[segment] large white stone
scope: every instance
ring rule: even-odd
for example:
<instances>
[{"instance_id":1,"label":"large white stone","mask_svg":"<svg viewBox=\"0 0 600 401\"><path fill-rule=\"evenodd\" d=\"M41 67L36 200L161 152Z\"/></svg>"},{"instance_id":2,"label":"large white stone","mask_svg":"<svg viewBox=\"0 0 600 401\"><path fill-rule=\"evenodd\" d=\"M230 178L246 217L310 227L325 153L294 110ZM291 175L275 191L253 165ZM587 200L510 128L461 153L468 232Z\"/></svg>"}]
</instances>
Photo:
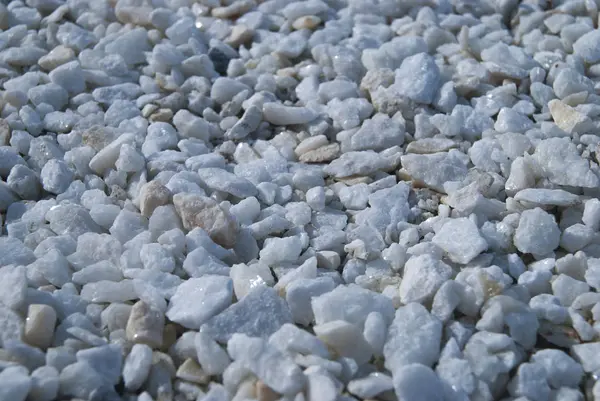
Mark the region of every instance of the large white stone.
<instances>
[{"instance_id":1,"label":"large white stone","mask_svg":"<svg viewBox=\"0 0 600 401\"><path fill-rule=\"evenodd\" d=\"M226 342L236 333L241 333L249 336L266 338L278 330L283 324L292 322L292 315L287 304L273 288L263 286L259 286L249 292L246 296L206 322L201 328L202 332L206 333L219 342Z\"/></svg>"},{"instance_id":2,"label":"large white stone","mask_svg":"<svg viewBox=\"0 0 600 401\"><path fill-rule=\"evenodd\" d=\"M445 223L433 238L432 242L437 245L445 251L450 259L456 263L467 264L482 252L487 249L488 245L486 241L482 238L476 225L468 218L452 219Z\"/></svg>"},{"instance_id":3,"label":"large white stone","mask_svg":"<svg viewBox=\"0 0 600 401\"><path fill-rule=\"evenodd\" d=\"M514 243L518 250L524 253L531 253L535 255L544 255L549 253L558 247L560 240L561 233L554 217L543 210L538 208L523 211L520 218L518 226L515 232Z\"/></svg>"},{"instance_id":4,"label":"large white stone","mask_svg":"<svg viewBox=\"0 0 600 401\"><path fill-rule=\"evenodd\" d=\"M394 374L403 367L416 363L431 367L439 358L442 333L442 323L428 312L421 304L412 303L397 309L394 320L388 329L388 336L384 347L385 367Z\"/></svg>"},{"instance_id":5,"label":"large white stone","mask_svg":"<svg viewBox=\"0 0 600 401\"><path fill-rule=\"evenodd\" d=\"M231 279L227 277L214 275L197 278L191 278L179 285L176 292L170 300L168 309L166 313L167 318L172 321L191 329L198 329L207 321L224 310L231 304L233 296L233 285Z\"/></svg>"},{"instance_id":6,"label":"large white stone","mask_svg":"<svg viewBox=\"0 0 600 401\"><path fill-rule=\"evenodd\" d=\"M450 279L453 272L451 267L427 254L409 258L404 267L404 272L399 291L402 303L407 304L413 302L423 303L432 299L436 292L446 280Z\"/></svg>"}]
</instances>

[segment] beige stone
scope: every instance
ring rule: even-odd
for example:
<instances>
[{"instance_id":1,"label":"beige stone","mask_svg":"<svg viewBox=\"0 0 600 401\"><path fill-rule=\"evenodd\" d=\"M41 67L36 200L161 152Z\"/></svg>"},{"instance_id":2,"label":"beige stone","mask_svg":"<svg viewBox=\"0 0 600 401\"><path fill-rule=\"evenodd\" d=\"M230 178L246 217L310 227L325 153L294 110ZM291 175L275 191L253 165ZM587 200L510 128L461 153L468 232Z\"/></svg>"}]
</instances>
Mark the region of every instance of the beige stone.
<instances>
[{"instance_id":1,"label":"beige stone","mask_svg":"<svg viewBox=\"0 0 600 401\"><path fill-rule=\"evenodd\" d=\"M159 182L155 180L144 184L140 192L140 211L143 216L150 217L155 209L159 206L168 205L172 199L172 194L170 190Z\"/></svg>"},{"instance_id":2,"label":"beige stone","mask_svg":"<svg viewBox=\"0 0 600 401\"><path fill-rule=\"evenodd\" d=\"M211 13L213 17L223 19L229 19L236 18L242 15L257 5L255 0L238 0L225 7L219 7L212 9Z\"/></svg>"},{"instance_id":3,"label":"beige stone","mask_svg":"<svg viewBox=\"0 0 600 401\"><path fill-rule=\"evenodd\" d=\"M164 108L160 108L162 109L159 109L150 116L149 120L152 122L170 122L173 117L173 111L170 109Z\"/></svg>"},{"instance_id":4,"label":"beige stone","mask_svg":"<svg viewBox=\"0 0 600 401\"><path fill-rule=\"evenodd\" d=\"M154 9L150 1L146 0L131 0L127 1L118 1L115 8L115 14L120 23L127 24L139 25L151 27L151 14Z\"/></svg>"},{"instance_id":5,"label":"beige stone","mask_svg":"<svg viewBox=\"0 0 600 401\"><path fill-rule=\"evenodd\" d=\"M47 54L43 56L39 59L38 64L42 69L49 71L53 70L59 66L76 59L75 52L71 48L61 45L59 45Z\"/></svg>"},{"instance_id":6,"label":"beige stone","mask_svg":"<svg viewBox=\"0 0 600 401\"><path fill-rule=\"evenodd\" d=\"M258 401L274 401L278 400L281 396L273 390L262 381L258 380L256 383L256 393Z\"/></svg>"},{"instance_id":7,"label":"beige stone","mask_svg":"<svg viewBox=\"0 0 600 401\"><path fill-rule=\"evenodd\" d=\"M306 163L322 163L331 161L335 159L339 156L340 152L340 147L338 143L333 143L307 152L301 155L299 158L300 161Z\"/></svg>"},{"instance_id":8,"label":"beige stone","mask_svg":"<svg viewBox=\"0 0 600 401\"><path fill-rule=\"evenodd\" d=\"M409 143L406 148L406 153L429 154L441 152L445 152L449 150L458 146L458 144L452 140L443 138L425 138Z\"/></svg>"},{"instance_id":9,"label":"beige stone","mask_svg":"<svg viewBox=\"0 0 600 401\"><path fill-rule=\"evenodd\" d=\"M242 24L233 26L230 36L226 39L226 43L232 46L237 47L252 40L254 34L253 30Z\"/></svg>"},{"instance_id":10,"label":"beige stone","mask_svg":"<svg viewBox=\"0 0 600 401\"><path fill-rule=\"evenodd\" d=\"M322 22L319 17L312 15L307 16L303 16L298 18L292 23L292 27L297 30L306 29L312 30L316 28Z\"/></svg>"},{"instance_id":11,"label":"beige stone","mask_svg":"<svg viewBox=\"0 0 600 401\"><path fill-rule=\"evenodd\" d=\"M180 379L199 384L206 384L210 381L210 377L207 373L203 371L199 364L191 358L187 358L183 363L177 370L176 377Z\"/></svg>"},{"instance_id":12,"label":"beige stone","mask_svg":"<svg viewBox=\"0 0 600 401\"><path fill-rule=\"evenodd\" d=\"M56 311L51 306L43 304L31 304L29 307L25 325L24 338L25 342L33 346L43 349L48 348L51 344L53 337L57 316Z\"/></svg>"},{"instance_id":13,"label":"beige stone","mask_svg":"<svg viewBox=\"0 0 600 401\"><path fill-rule=\"evenodd\" d=\"M557 126L569 134L576 133L582 134L594 129L594 124L588 116L579 112L570 106L557 99L553 99L548 104L550 112Z\"/></svg>"},{"instance_id":14,"label":"beige stone","mask_svg":"<svg viewBox=\"0 0 600 401\"><path fill-rule=\"evenodd\" d=\"M163 334L165 319L163 312L142 301L139 301L133 305L126 327L126 335L128 340L135 343L145 344L153 348L159 348L163 342Z\"/></svg>"},{"instance_id":15,"label":"beige stone","mask_svg":"<svg viewBox=\"0 0 600 401\"><path fill-rule=\"evenodd\" d=\"M237 236L238 228L237 224L229 212L221 208L219 204L214 200L210 198L195 194L187 193L179 193L173 196L173 203L179 216L181 217L184 228L188 230L199 227L205 230L214 242L226 248L232 248L235 244Z\"/></svg>"}]
</instances>

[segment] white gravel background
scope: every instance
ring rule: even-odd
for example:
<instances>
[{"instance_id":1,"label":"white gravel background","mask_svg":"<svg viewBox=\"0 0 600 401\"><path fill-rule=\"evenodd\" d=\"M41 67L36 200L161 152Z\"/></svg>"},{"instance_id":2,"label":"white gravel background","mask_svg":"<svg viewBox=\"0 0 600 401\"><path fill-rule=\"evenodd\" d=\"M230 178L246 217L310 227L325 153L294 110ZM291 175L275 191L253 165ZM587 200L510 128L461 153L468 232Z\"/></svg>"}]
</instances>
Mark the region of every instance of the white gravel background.
<instances>
[{"instance_id":1,"label":"white gravel background","mask_svg":"<svg viewBox=\"0 0 600 401\"><path fill-rule=\"evenodd\" d=\"M600 148L600 36L597 0L17 0L0 2L0 401L355 401L567 401L600 400Z\"/></svg>"}]
</instances>

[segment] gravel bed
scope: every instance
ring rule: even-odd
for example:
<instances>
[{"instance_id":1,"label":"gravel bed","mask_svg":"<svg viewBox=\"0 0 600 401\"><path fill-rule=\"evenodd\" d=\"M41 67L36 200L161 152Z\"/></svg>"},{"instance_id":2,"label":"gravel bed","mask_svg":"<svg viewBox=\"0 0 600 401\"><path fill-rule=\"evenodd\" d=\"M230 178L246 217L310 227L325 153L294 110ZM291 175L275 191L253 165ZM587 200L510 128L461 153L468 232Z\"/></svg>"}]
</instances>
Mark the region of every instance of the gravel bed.
<instances>
[{"instance_id":1,"label":"gravel bed","mask_svg":"<svg viewBox=\"0 0 600 401\"><path fill-rule=\"evenodd\" d=\"M493 401L600 401L600 254L600 40L598 0L4 0L0 10L0 401Z\"/></svg>"}]
</instances>

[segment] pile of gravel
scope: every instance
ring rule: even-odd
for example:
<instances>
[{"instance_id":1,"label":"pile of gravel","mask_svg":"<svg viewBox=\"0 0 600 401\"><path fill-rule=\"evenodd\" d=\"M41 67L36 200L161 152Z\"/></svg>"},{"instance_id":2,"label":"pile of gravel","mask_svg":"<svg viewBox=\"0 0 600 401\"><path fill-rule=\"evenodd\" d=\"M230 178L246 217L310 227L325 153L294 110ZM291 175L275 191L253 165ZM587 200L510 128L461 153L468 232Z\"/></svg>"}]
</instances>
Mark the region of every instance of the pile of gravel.
<instances>
[{"instance_id":1,"label":"pile of gravel","mask_svg":"<svg viewBox=\"0 0 600 401\"><path fill-rule=\"evenodd\" d=\"M15 0L0 6L0 229L0 401L90 400L95 401L345 401L373 399L384 401L600 401L600 164L600 32L597 28L599 0Z\"/></svg>"}]
</instances>

